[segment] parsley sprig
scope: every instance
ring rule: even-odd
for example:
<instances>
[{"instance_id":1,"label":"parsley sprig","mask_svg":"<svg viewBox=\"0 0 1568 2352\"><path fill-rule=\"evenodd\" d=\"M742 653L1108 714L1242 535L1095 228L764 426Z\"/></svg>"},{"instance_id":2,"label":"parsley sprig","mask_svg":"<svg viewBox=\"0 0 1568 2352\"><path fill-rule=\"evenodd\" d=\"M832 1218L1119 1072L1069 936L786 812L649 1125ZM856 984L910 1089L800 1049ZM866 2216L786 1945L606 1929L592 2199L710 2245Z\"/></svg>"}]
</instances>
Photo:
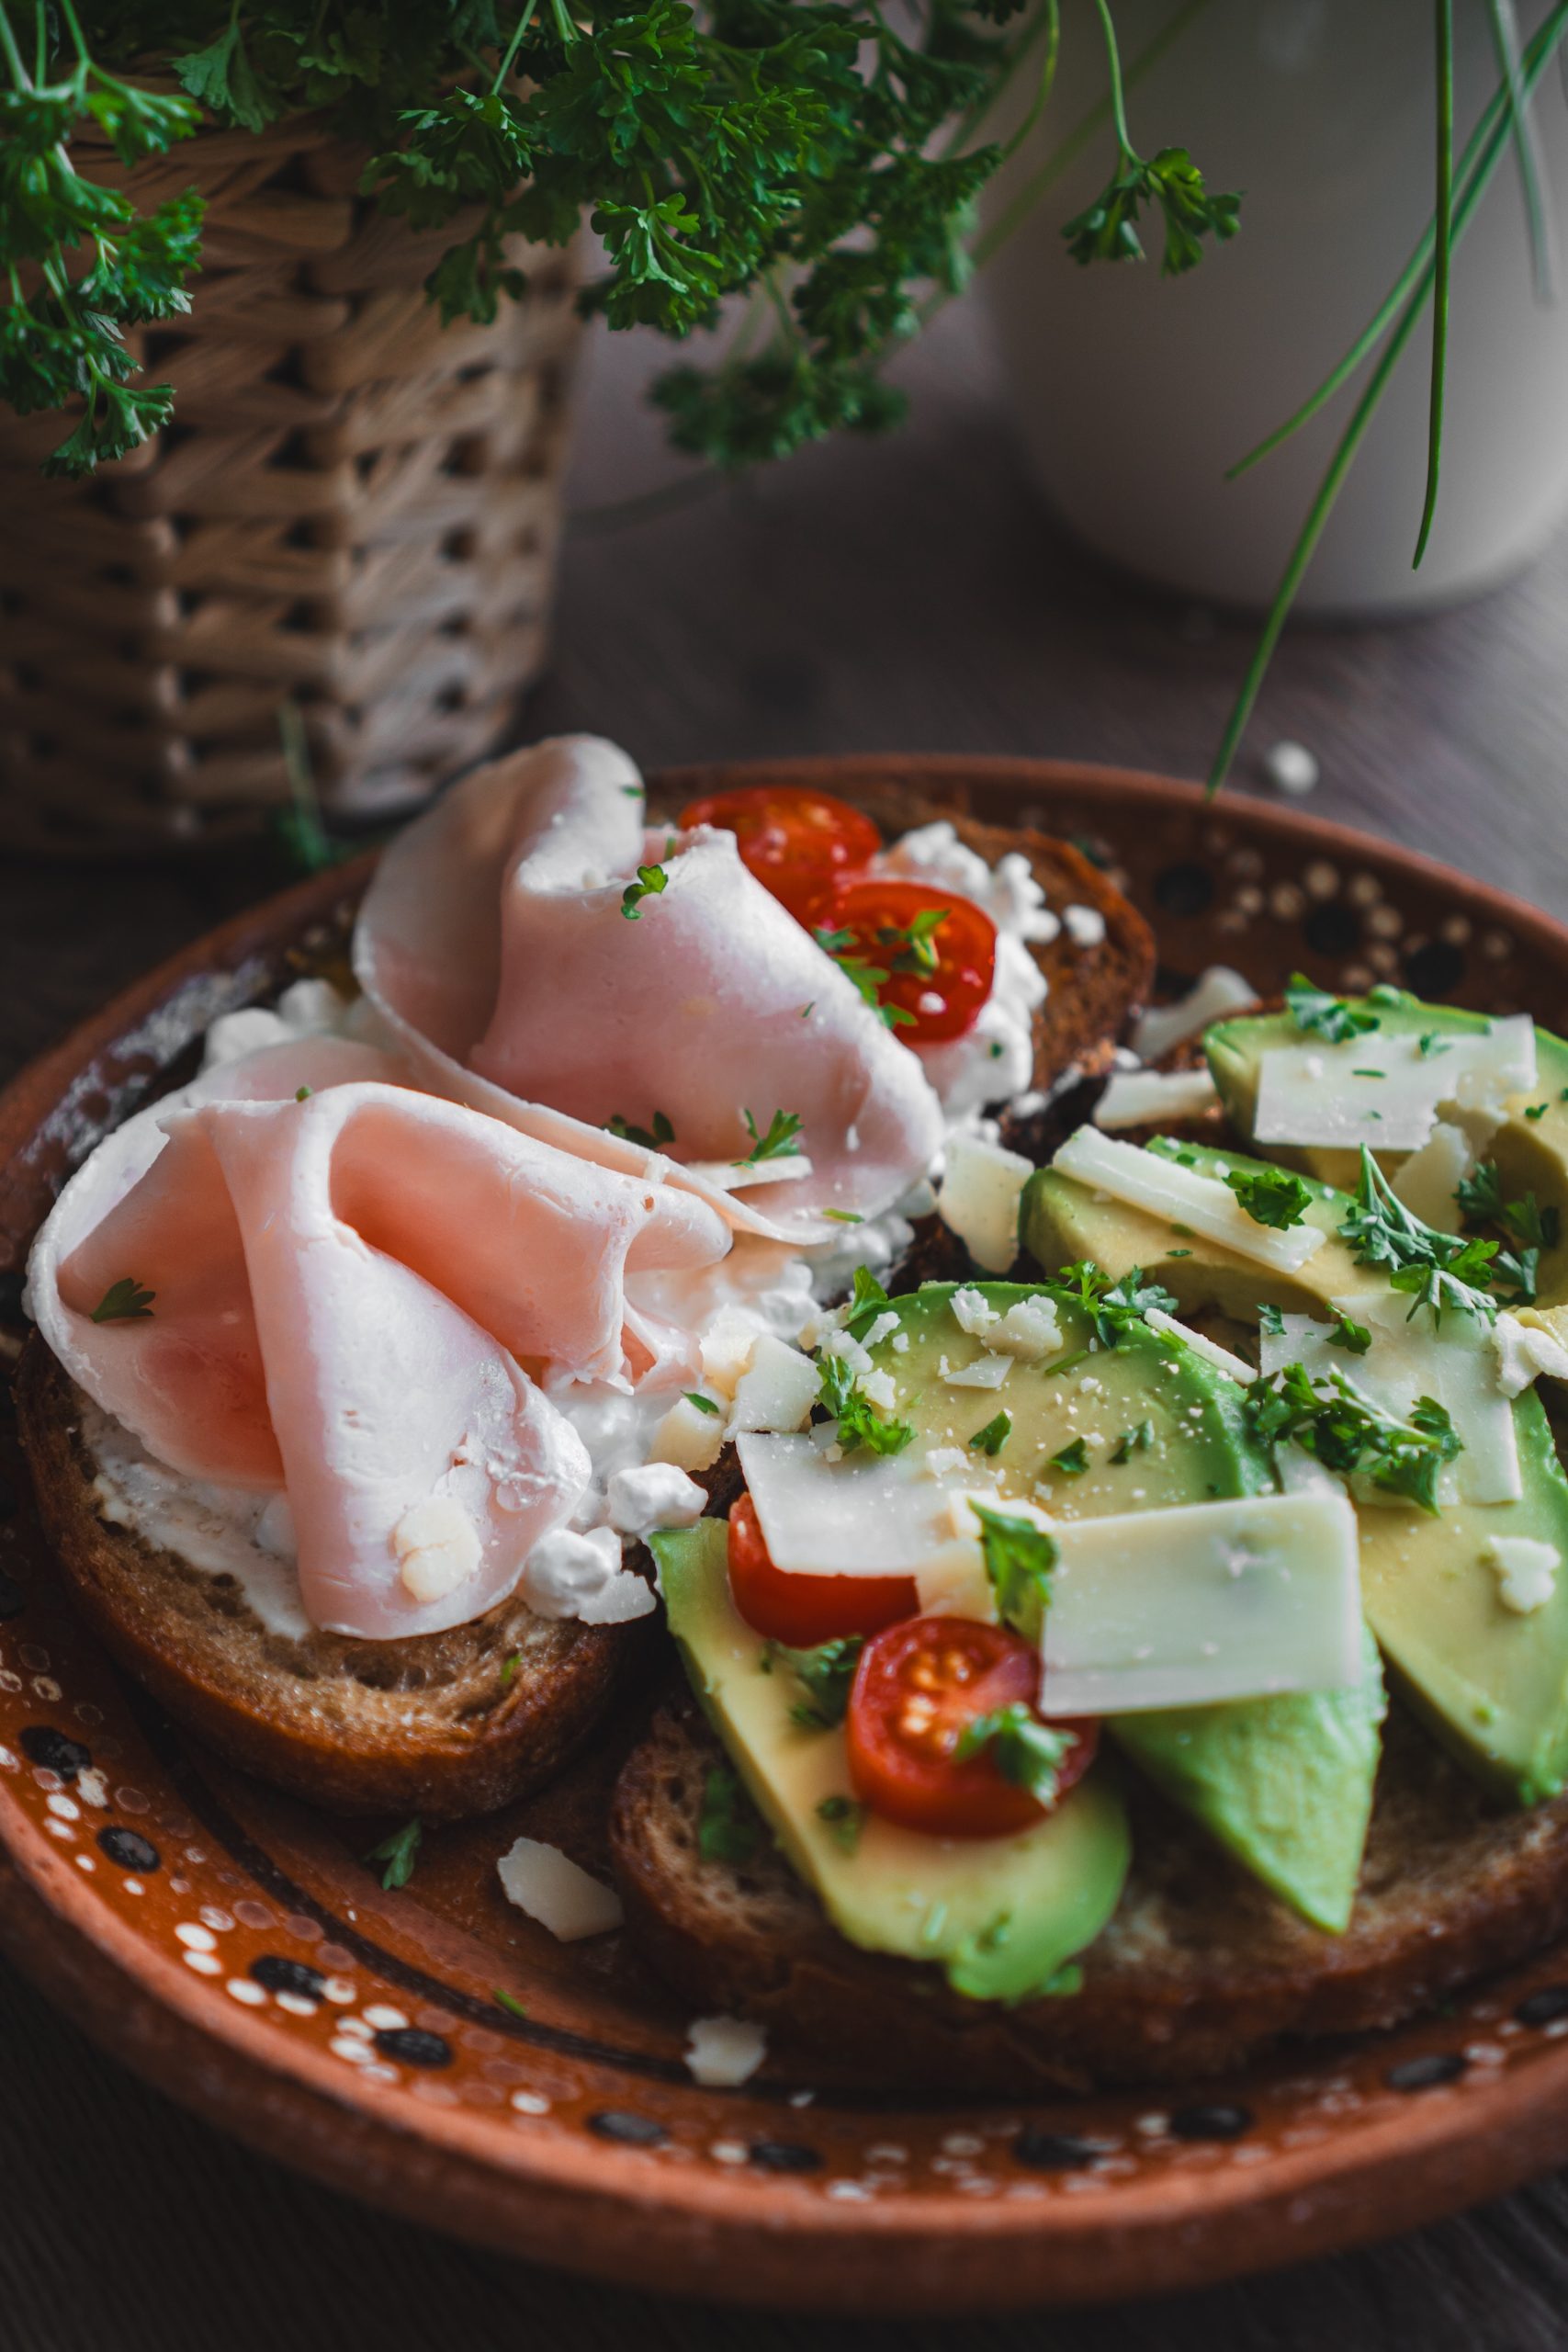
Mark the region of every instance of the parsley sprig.
<instances>
[{"instance_id":1,"label":"parsley sprig","mask_svg":"<svg viewBox=\"0 0 1568 2352\"><path fill-rule=\"evenodd\" d=\"M657 1150L676 1140L675 1128L663 1111L654 1109L651 1128L644 1128L628 1121L619 1114L613 1114L604 1124L606 1132L618 1138L627 1140L644 1148Z\"/></svg>"},{"instance_id":2,"label":"parsley sprig","mask_svg":"<svg viewBox=\"0 0 1568 2352\"><path fill-rule=\"evenodd\" d=\"M1134 1325L1143 1323L1151 1308L1168 1314L1178 1308L1177 1297L1161 1284L1147 1278L1142 1267L1134 1267L1114 1281L1106 1271L1088 1260L1068 1263L1043 1287L1051 1297L1075 1314L1088 1319L1096 1340L1105 1349L1114 1348L1122 1335ZM1066 1369L1065 1363L1052 1366L1053 1372Z\"/></svg>"},{"instance_id":3,"label":"parsley sprig","mask_svg":"<svg viewBox=\"0 0 1568 2352\"><path fill-rule=\"evenodd\" d=\"M881 1416L859 1388L854 1372L844 1356L828 1352L819 1358L819 1402L838 1426L838 1442L846 1453L863 1448L884 1456L899 1453L914 1440L913 1425Z\"/></svg>"},{"instance_id":4,"label":"parsley sprig","mask_svg":"<svg viewBox=\"0 0 1568 2352\"><path fill-rule=\"evenodd\" d=\"M1113 175L1090 206L1066 225L1062 232L1073 258L1084 266L1097 260L1141 260L1145 255L1137 224L1145 204L1156 206L1163 216L1165 233L1162 275L1179 276L1197 266L1202 256L1202 239L1211 234L1218 243L1231 238L1239 225L1240 194L1209 192L1202 175L1184 147L1167 147L1146 160L1133 147L1128 126L1118 44L1108 0L1096 0L1107 53L1118 155Z\"/></svg>"},{"instance_id":5,"label":"parsley sprig","mask_svg":"<svg viewBox=\"0 0 1568 2352\"><path fill-rule=\"evenodd\" d=\"M644 902L648 898L663 894L668 885L669 876L662 865L638 865L636 880L626 886L622 895L621 912L627 921L640 920Z\"/></svg>"},{"instance_id":6,"label":"parsley sprig","mask_svg":"<svg viewBox=\"0 0 1568 2352\"><path fill-rule=\"evenodd\" d=\"M1462 1450L1445 1408L1428 1396L1418 1399L1405 1422L1380 1408L1337 1370L1314 1381L1299 1362L1257 1380L1247 1392L1247 1413L1259 1439L1276 1446L1292 1439L1334 1473L1364 1476L1380 1488L1412 1501L1430 1515L1438 1514L1437 1484L1441 1468Z\"/></svg>"},{"instance_id":7,"label":"parsley sprig","mask_svg":"<svg viewBox=\"0 0 1568 2352\"><path fill-rule=\"evenodd\" d=\"M1294 972L1283 994L1288 1011L1297 1028L1323 1036L1329 1043L1339 1043L1381 1028L1379 1013L1320 989L1301 972Z\"/></svg>"},{"instance_id":8,"label":"parsley sprig","mask_svg":"<svg viewBox=\"0 0 1568 2352\"><path fill-rule=\"evenodd\" d=\"M1282 1168L1269 1167L1255 1170L1230 1170L1224 1180L1248 1218L1270 1229L1287 1229L1302 1224L1314 1201L1314 1193L1300 1177Z\"/></svg>"},{"instance_id":9,"label":"parsley sprig","mask_svg":"<svg viewBox=\"0 0 1568 2352\"><path fill-rule=\"evenodd\" d=\"M1055 1537L1030 1519L971 1500L971 1508L979 1525L984 1566L1002 1621L1032 1643L1039 1640L1051 1590L1052 1575L1059 1552Z\"/></svg>"},{"instance_id":10,"label":"parsley sprig","mask_svg":"<svg viewBox=\"0 0 1568 2352\"><path fill-rule=\"evenodd\" d=\"M760 1821L734 1770L726 1764L711 1767L705 1776L698 1826L697 1849L702 1859L744 1865L755 1856L762 1838Z\"/></svg>"},{"instance_id":11,"label":"parsley sprig","mask_svg":"<svg viewBox=\"0 0 1568 2352\"><path fill-rule=\"evenodd\" d=\"M364 1859L384 1864L381 1882L384 1890L394 1891L403 1888L412 1878L423 1842L423 1831L422 1821L416 1816L372 1848Z\"/></svg>"},{"instance_id":12,"label":"parsley sprig","mask_svg":"<svg viewBox=\"0 0 1568 2352\"><path fill-rule=\"evenodd\" d=\"M1358 1263L1386 1269L1392 1289L1413 1295L1412 1318L1423 1305L1431 1308L1435 1326L1449 1307L1490 1321L1497 1311L1490 1292L1498 1244L1493 1240L1448 1235L1420 1220L1393 1193L1367 1147L1361 1146L1359 1180L1354 1206L1341 1221L1337 1231L1352 1249Z\"/></svg>"},{"instance_id":13,"label":"parsley sprig","mask_svg":"<svg viewBox=\"0 0 1568 2352\"><path fill-rule=\"evenodd\" d=\"M843 1721L864 1637L854 1635L829 1641L810 1648L799 1649L770 1640L763 1655L769 1671L777 1663L792 1674L806 1696L789 1708L790 1720L804 1729L829 1729Z\"/></svg>"},{"instance_id":14,"label":"parsley sprig","mask_svg":"<svg viewBox=\"0 0 1568 2352\"><path fill-rule=\"evenodd\" d=\"M120 1320L151 1319L156 1292L141 1286L133 1277L123 1277L110 1285L98 1304L90 1311L90 1319L96 1324Z\"/></svg>"},{"instance_id":15,"label":"parsley sprig","mask_svg":"<svg viewBox=\"0 0 1568 2352\"><path fill-rule=\"evenodd\" d=\"M1009 1782L1024 1788L1044 1807L1056 1799L1061 1767L1077 1742L1077 1735L1042 1723L1021 1702L1014 1702L972 1719L959 1734L953 1754L959 1763L981 1754L987 1754L998 1773Z\"/></svg>"},{"instance_id":16,"label":"parsley sprig","mask_svg":"<svg viewBox=\"0 0 1568 2352\"><path fill-rule=\"evenodd\" d=\"M750 1109L744 1109L742 1115L753 1146L750 1153L733 1163L739 1167L756 1166L771 1159L800 1156L800 1147L797 1139L802 1126L802 1115L775 1108L766 1132L760 1131L755 1116Z\"/></svg>"},{"instance_id":17,"label":"parsley sprig","mask_svg":"<svg viewBox=\"0 0 1568 2352\"><path fill-rule=\"evenodd\" d=\"M899 1005L883 1002L881 991L892 976L893 964L874 963L858 953L860 936L851 929L814 929L812 937L853 983L864 1001L887 1027L914 1026L914 1015Z\"/></svg>"}]
</instances>

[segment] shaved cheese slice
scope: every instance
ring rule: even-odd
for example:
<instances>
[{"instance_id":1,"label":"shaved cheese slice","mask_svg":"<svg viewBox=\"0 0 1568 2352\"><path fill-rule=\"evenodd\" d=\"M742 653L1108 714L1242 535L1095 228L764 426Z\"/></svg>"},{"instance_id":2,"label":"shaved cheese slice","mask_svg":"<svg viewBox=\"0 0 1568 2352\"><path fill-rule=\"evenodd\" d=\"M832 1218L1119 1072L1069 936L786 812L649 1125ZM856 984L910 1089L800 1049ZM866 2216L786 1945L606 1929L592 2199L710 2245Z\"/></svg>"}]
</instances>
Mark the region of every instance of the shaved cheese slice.
<instances>
[{"instance_id":1,"label":"shaved cheese slice","mask_svg":"<svg viewBox=\"0 0 1568 2352\"><path fill-rule=\"evenodd\" d=\"M1256 1497L1061 1523L1055 1530L1059 1549L1044 1620L1043 1711L1051 1715L1120 1713L1357 1685L1363 1667L1357 1524L1349 1501L1328 1493Z\"/></svg>"},{"instance_id":2,"label":"shaved cheese slice","mask_svg":"<svg viewBox=\"0 0 1568 2352\"><path fill-rule=\"evenodd\" d=\"M1145 1311L1145 1319L1151 1328L1176 1338L1203 1360L1242 1385L1249 1385L1255 1377L1253 1370L1245 1361L1202 1333L1190 1328L1162 1310L1151 1307Z\"/></svg>"},{"instance_id":3,"label":"shaved cheese slice","mask_svg":"<svg viewBox=\"0 0 1568 2352\"><path fill-rule=\"evenodd\" d=\"M1538 1319L1532 1312L1519 1317L1504 1312L1497 1317L1492 1336L1498 1360L1498 1381L1504 1394L1510 1398L1523 1392L1540 1374L1568 1381L1568 1351L1546 1318Z\"/></svg>"},{"instance_id":4,"label":"shaved cheese slice","mask_svg":"<svg viewBox=\"0 0 1568 2352\"><path fill-rule=\"evenodd\" d=\"M1427 1225L1445 1233L1459 1233L1461 1223L1456 1198L1458 1185L1472 1166L1472 1152L1463 1128L1445 1121L1437 1122L1425 1144L1406 1159L1390 1180L1395 1196Z\"/></svg>"},{"instance_id":5,"label":"shaved cheese slice","mask_svg":"<svg viewBox=\"0 0 1568 2352\"><path fill-rule=\"evenodd\" d=\"M740 1464L773 1565L786 1573L878 1576L911 1572L954 1544L951 1494L929 1466L909 1455L880 1456L859 1451L834 1463L810 1436L743 1434L737 1440Z\"/></svg>"},{"instance_id":6,"label":"shaved cheese slice","mask_svg":"<svg viewBox=\"0 0 1568 2352\"><path fill-rule=\"evenodd\" d=\"M795 1430L803 1428L819 1394L820 1372L810 1358L771 1333L757 1339L748 1367L737 1383L728 1427L730 1436L744 1430Z\"/></svg>"},{"instance_id":7,"label":"shaved cheese slice","mask_svg":"<svg viewBox=\"0 0 1568 2352\"><path fill-rule=\"evenodd\" d=\"M1286 1229L1266 1228L1248 1216L1224 1183L1173 1161L1087 1129L1079 1129L1057 1151L1052 1166L1079 1182L1173 1223L1185 1224L1200 1235L1278 1271L1296 1272L1321 1246L1326 1237L1318 1228L1303 1225Z\"/></svg>"},{"instance_id":8,"label":"shaved cheese slice","mask_svg":"<svg viewBox=\"0 0 1568 2352\"><path fill-rule=\"evenodd\" d=\"M1217 965L1207 969L1189 994L1174 1004L1145 1011L1133 1032L1133 1047L1144 1062L1155 1062L1224 1015L1258 1001L1258 991L1244 977L1232 968Z\"/></svg>"},{"instance_id":9,"label":"shaved cheese slice","mask_svg":"<svg viewBox=\"0 0 1568 2352\"><path fill-rule=\"evenodd\" d=\"M1482 1136L1499 1124L1507 1097L1535 1085L1535 1032L1527 1016L1510 1016L1478 1033L1437 1037L1435 1049L1424 1053L1418 1035L1375 1031L1332 1045L1320 1040L1269 1049L1261 1057L1254 1134L1258 1142L1354 1148L1363 1144L1377 1151L1416 1151L1427 1142L1443 1103L1461 1103Z\"/></svg>"},{"instance_id":10,"label":"shaved cheese slice","mask_svg":"<svg viewBox=\"0 0 1568 2352\"><path fill-rule=\"evenodd\" d=\"M1111 1076L1094 1111L1095 1125L1107 1130L1149 1125L1159 1125L1197 1116L1212 1108L1218 1100L1217 1089L1207 1068L1170 1072L1145 1071L1117 1072Z\"/></svg>"},{"instance_id":11,"label":"shaved cheese slice","mask_svg":"<svg viewBox=\"0 0 1568 2352\"><path fill-rule=\"evenodd\" d=\"M1006 1272L1019 1253L1019 1206L1023 1188L1034 1169L1025 1157L972 1136L954 1135L947 1144L944 1173L937 1195L937 1211L943 1223L962 1239L974 1261L987 1272Z\"/></svg>"},{"instance_id":12,"label":"shaved cheese slice","mask_svg":"<svg viewBox=\"0 0 1568 2352\"><path fill-rule=\"evenodd\" d=\"M998 1390L1010 1374L1016 1358L1001 1353L981 1354L959 1369L944 1372L941 1376L947 1386L982 1390Z\"/></svg>"},{"instance_id":13,"label":"shaved cheese slice","mask_svg":"<svg viewBox=\"0 0 1568 2352\"><path fill-rule=\"evenodd\" d=\"M799 1152L774 1157L761 1162L706 1160L693 1160L681 1163L685 1174L725 1193L805 1179L814 1174L811 1159Z\"/></svg>"},{"instance_id":14,"label":"shaved cheese slice","mask_svg":"<svg viewBox=\"0 0 1568 2352\"><path fill-rule=\"evenodd\" d=\"M555 1846L521 1835L496 1865L506 1897L561 1941L572 1941L615 1929L623 1923L622 1905L614 1889L597 1881Z\"/></svg>"}]
</instances>

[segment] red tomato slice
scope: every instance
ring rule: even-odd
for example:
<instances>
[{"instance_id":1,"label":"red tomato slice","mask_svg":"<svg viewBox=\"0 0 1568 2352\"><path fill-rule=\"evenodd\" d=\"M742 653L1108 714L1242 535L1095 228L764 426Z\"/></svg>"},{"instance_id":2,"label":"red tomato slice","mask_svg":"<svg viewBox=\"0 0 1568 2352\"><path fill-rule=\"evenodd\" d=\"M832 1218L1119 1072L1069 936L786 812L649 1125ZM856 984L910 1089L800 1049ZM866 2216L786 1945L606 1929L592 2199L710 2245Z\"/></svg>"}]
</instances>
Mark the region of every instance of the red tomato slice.
<instances>
[{"instance_id":1,"label":"red tomato slice","mask_svg":"<svg viewBox=\"0 0 1568 2352\"><path fill-rule=\"evenodd\" d=\"M870 877L840 883L815 928L836 934L833 953L857 960L887 977L875 982L879 1002L904 1016L892 1024L903 1043L920 1044L950 1040L969 1029L991 992L998 935L989 916L969 899L915 882Z\"/></svg>"},{"instance_id":2,"label":"red tomato slice","mask_svg":"<svg viewBox=\"0 0 1568 2352\"><path fill-rule=\"evenodd\" d=\"M749 1493L733 1505L728 1520L728 1568L732 1596L738 1611L755 1631L793 1647L807 1648L832 1639L874 1633L900 1618L912 1616L919 1604L915 1579L906 1576L872 1577L798 1574L778 1570L772 1559Z\"/></svg>"},{"instance_id":3,"label":"red tomato slice","mask_svg":"<svg viewBox=\"0 0 1568 2352\"><path fill-rule=\"evenodd\" d=\"M1033 1826L1046 1810L1028 1790L1005 1780L987 1749L960 1762L953 1754L961 1733L973 1719L1019 1702L1033 1711L1041 1673L1039 1655L1011 1630L955 1617L912 1617L877 1633L862 1652L849 1702L845 1726L850 1774L856 1794L876 1813L910 1828L945 1837L980 1838L1010 1834ZM1077 1735L1058 1771L1057 1803L1089 1767L1098 1745L1098 1723L1077 1719L1052 1726Z\"/></svg>"},{"instance_id":4,"label":"red tomato slice","mask_svg":"<svg viewBox=\"0 0 1568 2352\"><path fill-rule=\"evenodd\" d=\"M806 787L751 786L722 792L694 801L682 811L679 822L683 830L705 824L735 833L741 861L799 921L808 925L838 880L863 871L881 846L879 831L871 820L838 797Z\"/></svg>"}]
</instances>

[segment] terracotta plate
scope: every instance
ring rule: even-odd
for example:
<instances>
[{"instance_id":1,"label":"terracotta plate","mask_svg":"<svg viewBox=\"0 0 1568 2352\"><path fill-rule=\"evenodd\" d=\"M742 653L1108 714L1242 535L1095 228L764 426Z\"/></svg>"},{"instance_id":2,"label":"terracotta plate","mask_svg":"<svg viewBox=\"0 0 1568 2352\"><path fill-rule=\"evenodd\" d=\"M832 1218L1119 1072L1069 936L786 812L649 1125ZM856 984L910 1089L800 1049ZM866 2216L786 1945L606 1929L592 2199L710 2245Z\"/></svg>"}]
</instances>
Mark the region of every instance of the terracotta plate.
<instances>
[{"instance_id":1,"label":"terracotta plate","mask_svg":"<svg viewBox=\"0 0 1568 2352\"><path fill-rule=\"evenodd\" d=\"M431 1836L412 1888L387 1894L360 1856L388 1825L336 1826L222 1770L172 1728L73 1626L11 1465L0 1566L0 1942L105 2044L164 2088L270 2153L388 2207L510 2251L634 2283L784 2304L924 2312L1129 2294L1317 2254L1430 2218L1568 2157L1568 1948L1483 1986L1450 2014L1387 2038L1303 2049L1280 2064L1178 2096L975 2105L771 2064L741 2091L697 2089L682 2062L686 2018L615 1939L563 1949L502 1900L493 1861L522 1826L599 1860L604 1794L630 1724L570 1782L502 1817ZM1427 995L1568 1025L1568 931L1455 873L1292 813L1233 801L1209 812L1190 788L1123 774L1025 762L882 759L690 773L663 780L671 797L741 780L886 781L1073 835L1112 867L1155 922L1170 989L1219 958L1271 989L1298 964L1337 986L1395 977ZM360 868L315 880L218 933L141 983L19 1080L0 1104L0 1263L14 1269L71 1159L174 1070L211 1017L342 953Z\"/></svg>"}]
</instances>

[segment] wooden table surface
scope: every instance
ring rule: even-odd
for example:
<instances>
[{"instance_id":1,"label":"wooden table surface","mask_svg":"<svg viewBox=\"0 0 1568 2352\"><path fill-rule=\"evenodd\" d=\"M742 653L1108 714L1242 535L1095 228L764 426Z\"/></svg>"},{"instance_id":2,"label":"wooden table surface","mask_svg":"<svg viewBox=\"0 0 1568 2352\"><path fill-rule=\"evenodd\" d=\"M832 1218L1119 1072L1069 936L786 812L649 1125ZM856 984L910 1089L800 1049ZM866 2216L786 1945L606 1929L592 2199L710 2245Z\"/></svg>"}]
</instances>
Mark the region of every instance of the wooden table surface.
<instances>
[{"instance_id":1,"label":"wooden table surface","mask_svg":"<svg viewBox=\"0 0 1568 2352\"><path fill-rule=\"evenodd\" d=\"M589 727L621 740L643 763L849 748L1048 753L1201 774L1247 652L1246 628L1111 579L1058 534L1030 495L1000 411L982 322L960 308L910 365L916 418L900 440L822 448L746 491L703 497L629 528L577 527L567 541L556 669L527 713L530 733ZM744 2335L761 2352L1324 2352L1419 2345L1424 2352L1536 2352L1568 2346L1568 2194L1560 2181L1381 2249L1182 2299L1070 2315L887 2327L730 2313L607 2290L465 2249L312 2187L195 2122L96 2053L29 1986L0 1969L0 2345L8 2352L337 2351L346 2342L411 2352L439 2344L706 2352ZM1306 741L1323 763L1314 809L1414 844L1568 917L1568 540L1525 578L1487 602L1416 625L1296 633L1281 650L1238 785L1258 789L1258 752L1283 736ZM138 971L284 876L250 854L210 865L128 869L8 866L0 875L0 1077ZM632 408L649 355L626 338L593 352L573 492L580 507L617 501L669 476L655 432Z\"/></svg>"}]
</instances>

